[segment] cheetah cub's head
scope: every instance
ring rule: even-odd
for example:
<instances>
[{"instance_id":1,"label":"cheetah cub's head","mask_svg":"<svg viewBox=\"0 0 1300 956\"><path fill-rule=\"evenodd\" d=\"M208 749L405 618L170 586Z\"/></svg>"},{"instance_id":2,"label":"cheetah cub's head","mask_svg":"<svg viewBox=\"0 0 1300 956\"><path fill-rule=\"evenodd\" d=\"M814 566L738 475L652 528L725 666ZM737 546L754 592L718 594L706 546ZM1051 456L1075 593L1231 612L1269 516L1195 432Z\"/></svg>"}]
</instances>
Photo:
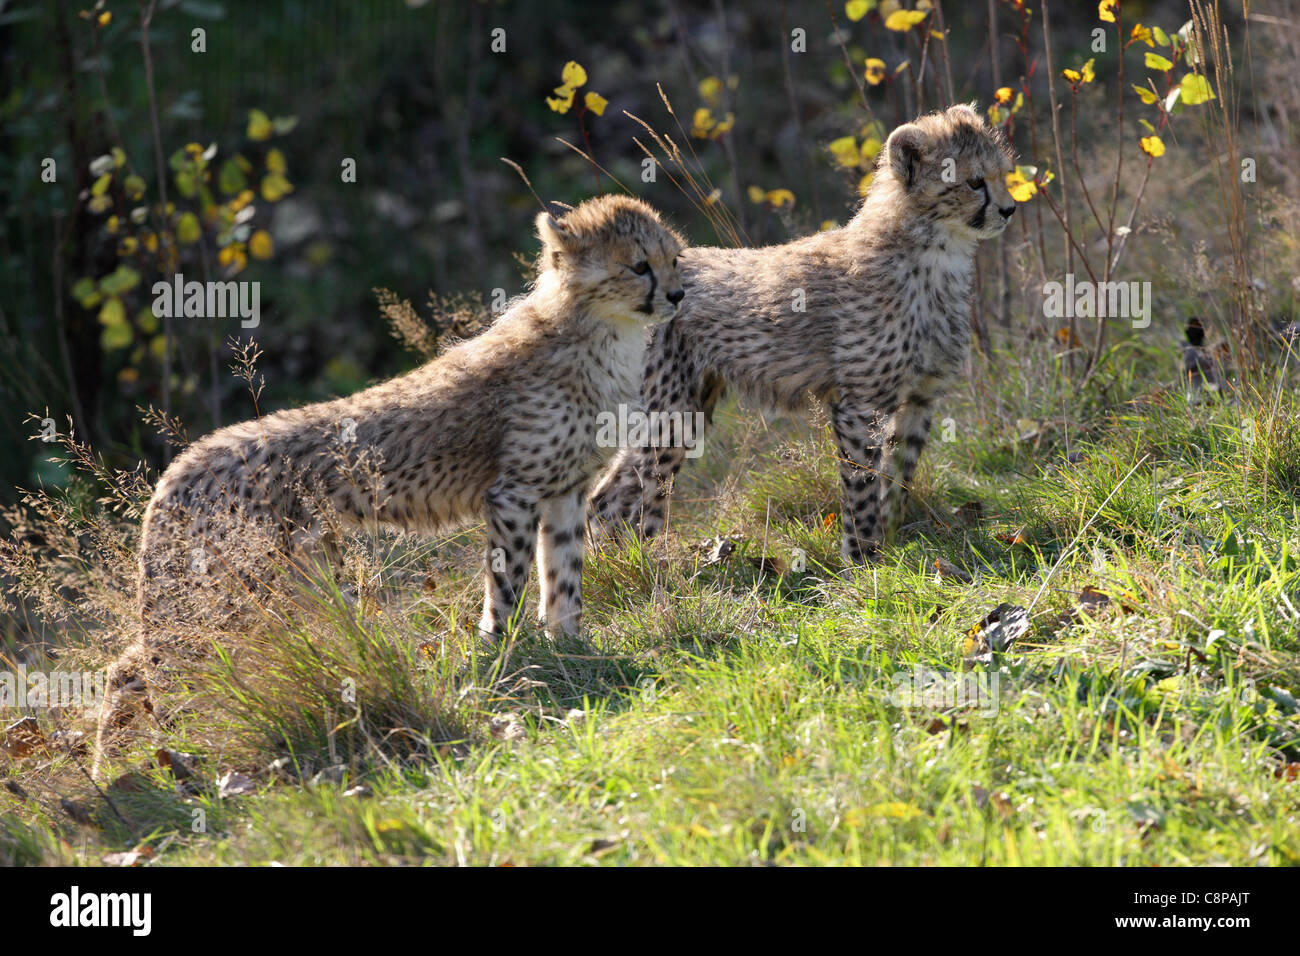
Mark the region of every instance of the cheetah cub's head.
<instances>
[{"instance_id":1,"label":"cheetah cub's head","mask_svg":"<svg viewBox=\"0 0 1300 956\"><path fill-rule=\"evenodd\" d=\"M676 261L685 241L662 221L651 205L627 196L606 195L582 203L559 218L545 212L536 217L537 232L543 244L540 281L550 278L568 291L578 305L594 317L616 324L641 326L671 318L685 295Z\"/></svg>"},{"instance_id":2,"label":"cheetah cub's head","mask_svg":"<svg viewBox=\"0 0 1300 956\"><path fill-rule=\"evenodd\" d=\"M959 236L977 240L995 237L1003 231L1017 207L1005 184L1005 177L1013 168L1014 155L1000 129L990 129L973 107L963 104L924 116L893 130L882 153L878 173L893 180L888 185L900 193L900 205Z\"/></svg>"}]
</instances>

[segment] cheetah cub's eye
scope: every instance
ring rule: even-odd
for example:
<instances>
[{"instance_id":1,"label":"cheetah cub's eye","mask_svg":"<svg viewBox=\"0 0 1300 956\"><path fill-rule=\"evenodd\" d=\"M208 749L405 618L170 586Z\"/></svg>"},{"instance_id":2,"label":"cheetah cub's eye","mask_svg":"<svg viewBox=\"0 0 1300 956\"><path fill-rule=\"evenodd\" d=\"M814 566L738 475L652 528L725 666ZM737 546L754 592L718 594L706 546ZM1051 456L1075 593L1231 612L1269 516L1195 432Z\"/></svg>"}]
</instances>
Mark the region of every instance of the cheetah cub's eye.
<instances>
[{"instance_id":1,"label":"cheetah cub's eye","mask_svg":"<svg viewBox=\"0 0 1300 956\"><path fill-rule=\"evenodd\" d=\"M631 266L633 272L638 275L644 275L649 271L650 267L647 261L643 260L636 263L632 268Z\"/></svg>"},{"instance_id":2,"label":"cheetah cub's eye","mask_svg":"<svg viewBox=\"0 0 1300 956\"><path fill-rule=\"evenodd\" d=\"M984 177L977 177L969 180L967 182L968 187L977 191L983 189L986 184Z\"/></svg>"}]
</instances>

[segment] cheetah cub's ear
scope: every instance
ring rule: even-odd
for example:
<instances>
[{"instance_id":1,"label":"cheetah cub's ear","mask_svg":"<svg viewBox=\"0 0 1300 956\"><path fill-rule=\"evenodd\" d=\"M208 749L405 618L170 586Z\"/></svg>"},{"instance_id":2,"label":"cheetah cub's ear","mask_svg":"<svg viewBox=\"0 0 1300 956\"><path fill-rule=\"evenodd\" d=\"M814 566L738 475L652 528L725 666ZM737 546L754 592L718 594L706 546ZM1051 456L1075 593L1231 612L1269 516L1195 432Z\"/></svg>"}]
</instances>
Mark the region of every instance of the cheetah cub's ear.
<instances>
[{"instance_id":1,"label":"cheetah cub's ear","mask_svg":"<svg viewBox=\"0 0 1300 956\"><path fill-rule=\"evenodd\" d=\"M904 184L907 190L911 191L919 181L921 164L924 153L929 145L929 138L919 126L909 123L898 127L890 134L885 147L889 163L895 174Z\"/></svg>"},{"instance_id":2,"label":"cheetah cub's ear","mask_svg":"<svg viewBox=\"0 0 1300 956\"><path fill-rule=\"evenodd\" d=\"M546 266L559 266L559 261L564 255L577 256L585 246L585 241L566 225L563 219L558 219L548 212L541 212L535 219L537 235L543 244Z\"/></svg>"}]
</instances>

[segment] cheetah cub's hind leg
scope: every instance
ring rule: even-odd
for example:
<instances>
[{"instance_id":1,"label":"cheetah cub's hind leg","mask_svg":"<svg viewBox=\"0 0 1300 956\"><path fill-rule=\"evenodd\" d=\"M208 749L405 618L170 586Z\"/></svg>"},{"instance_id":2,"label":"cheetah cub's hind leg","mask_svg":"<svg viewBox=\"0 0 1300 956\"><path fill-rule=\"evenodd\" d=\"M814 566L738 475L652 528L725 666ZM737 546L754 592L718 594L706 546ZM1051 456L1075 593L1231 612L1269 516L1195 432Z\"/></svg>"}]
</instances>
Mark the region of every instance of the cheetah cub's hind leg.
<instances>
[{"instance_id":1,"label":"cheetah cub's hind leg","mask_svg":"<svg viewBox=\"0 0 1300 956\"><path fill-rule=\"evenodd\" d=\"M918 463L927 441L933 418L933 401L930 397L912 396L895 414L891 422L889 446L891 454L884 460L882 519L884 542L893 544L903 519Z\"/></svg>"},{"instance_id":2,"label":"cheetah cub's hind leg","mask_svg":"<svg viewBox=\"0 0 1300 956\"><path fill-rule=\"evenodd\" d=\"M616 538L629 531L638 537L654 537L665 529L672 483L691 451L701 439L726 386L717 375L700 371L691 359L675 320L656 327L647 351L642 390L644 411L652 420L645 443L621 449L597 484L591 496L590 528L593 539Z\"/></svg>"}]
</instances>

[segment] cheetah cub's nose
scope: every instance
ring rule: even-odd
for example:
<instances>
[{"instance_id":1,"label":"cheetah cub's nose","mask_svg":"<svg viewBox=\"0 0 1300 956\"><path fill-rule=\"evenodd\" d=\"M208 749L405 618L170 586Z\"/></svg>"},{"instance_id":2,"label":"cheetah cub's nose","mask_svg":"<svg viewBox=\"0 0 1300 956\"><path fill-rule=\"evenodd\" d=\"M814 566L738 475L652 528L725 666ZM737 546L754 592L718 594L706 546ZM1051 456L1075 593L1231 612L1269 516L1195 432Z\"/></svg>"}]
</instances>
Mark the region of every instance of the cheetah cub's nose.
<instances>
[{"instance_id":1,"label":"cheetah cub's nose","mask_svg":"<svg viewBox=\"0 0 1300 956\"><path fill-rule=\"evenodd\" d=\"M684 290L678 290L666 293L666 297L670 303L675 305L681 302L685 294Z\"/></svg>"},{"instance_id":2,"label":"cheetah cub's nose","mask_svg":"<svg viewBox=\"0 0 1300 956\"><path fill-rule=\"evenodd\" d=\"M999 207L999 212L1005 219L1009 219L1014 213L1016 208L1014 204L1006 207Z\"/></svg>"}]
</instances>

